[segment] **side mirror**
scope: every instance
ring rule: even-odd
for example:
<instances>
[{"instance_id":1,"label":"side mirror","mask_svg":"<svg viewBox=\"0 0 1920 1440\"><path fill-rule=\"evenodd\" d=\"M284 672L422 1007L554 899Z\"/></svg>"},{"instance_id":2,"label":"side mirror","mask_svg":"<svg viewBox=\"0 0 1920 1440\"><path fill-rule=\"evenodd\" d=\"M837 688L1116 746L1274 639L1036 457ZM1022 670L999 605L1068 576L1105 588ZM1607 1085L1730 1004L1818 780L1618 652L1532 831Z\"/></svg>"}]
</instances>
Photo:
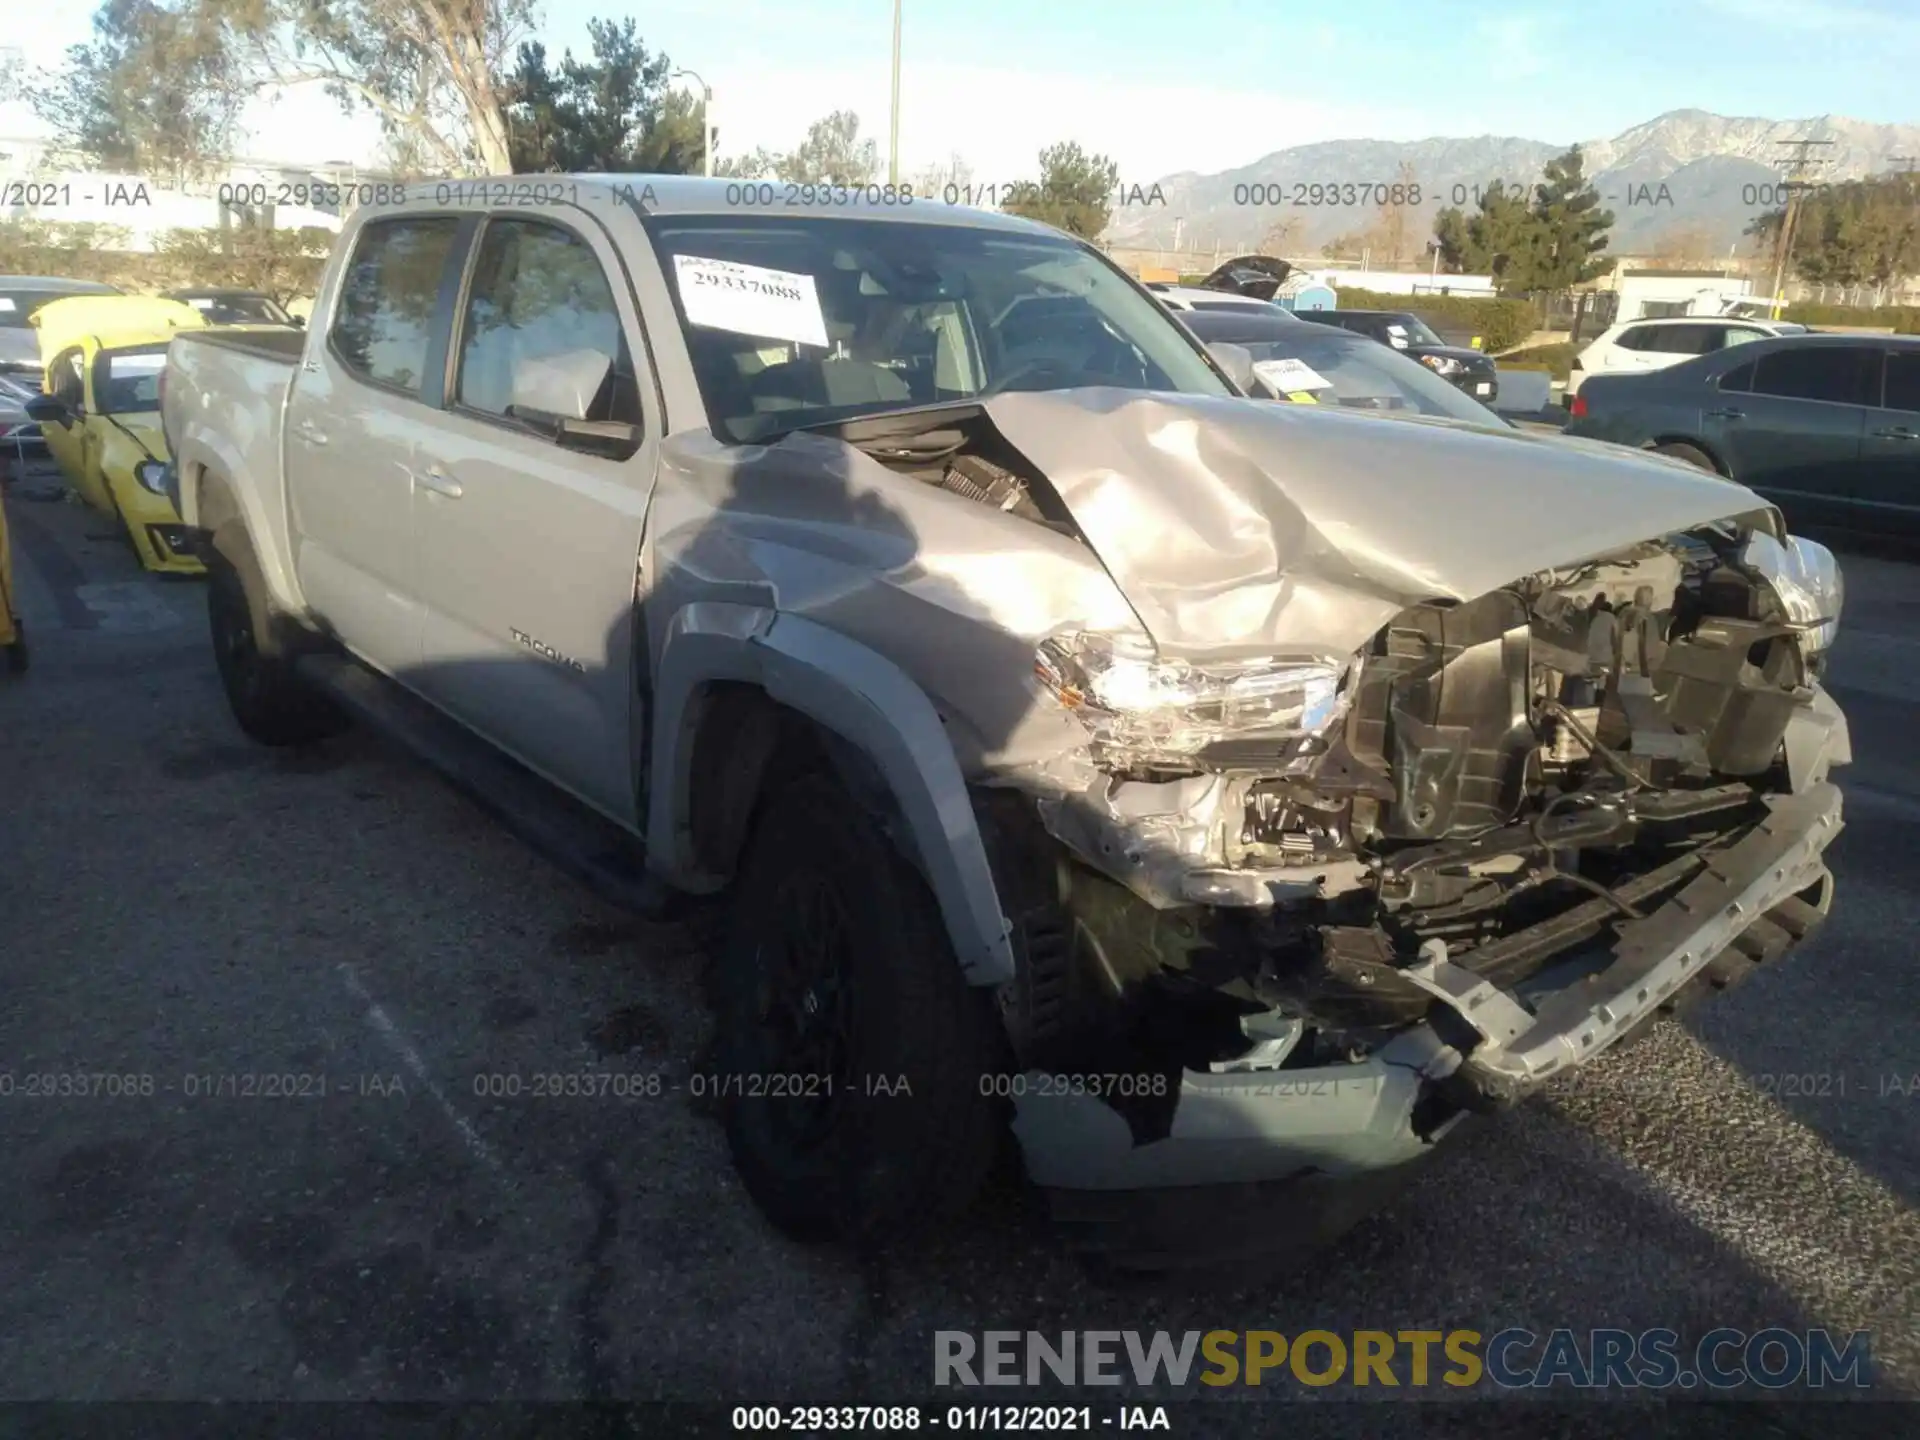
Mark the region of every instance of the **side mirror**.
<instances>
[{"instance_id":1,"label":"side mirror","mask_svg":"<svg viewBox=\"0 0 1920 1440\"><path fill-rule=\"evenodd\" d=\"M1243 346L1224 342L1211 342L1206 347L1215 361L1241 391L1251 394L1255 385L1255 374L1252 353Z\"/></svg>"},{"instance_id":2,"label":"side mirror","mask_svg":"<svg viewBox=\"0 0 1920 1440\"><path fill-rule=\"evenodd\" d=\"M75 417L66 404L52 395L42 394L31 398L25 403L24 410L29 419L41 425L57 425L63 428L70 427Z\"/></svg>"},{"instance_id":3,"label":"side mirror","mask_svg":"<svg viewBox=\"0 0 1920 1440\"><path fill-rule=\"evenodd\" d=\"M636 452L644 437L640 426L618 421L593 421L567 417L559 420L556 426L557 438L561 447L616 460L626 460Z\"/></svg>"}]
</instances>

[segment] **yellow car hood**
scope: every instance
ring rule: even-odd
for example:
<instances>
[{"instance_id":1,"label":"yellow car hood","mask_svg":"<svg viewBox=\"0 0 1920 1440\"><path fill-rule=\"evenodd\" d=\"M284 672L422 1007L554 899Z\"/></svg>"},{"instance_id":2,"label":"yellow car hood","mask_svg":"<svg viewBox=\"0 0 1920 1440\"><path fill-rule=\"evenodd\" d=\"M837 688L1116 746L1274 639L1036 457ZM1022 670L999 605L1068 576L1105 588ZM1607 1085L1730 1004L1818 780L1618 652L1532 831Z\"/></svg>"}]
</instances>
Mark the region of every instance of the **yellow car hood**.
<instances>
[{"instance_id":1,"label":"yellow car hood","mask_svg":"<svg viewBox=\"0 0 1920 1440\"><path fill-rule=\"evenodd\" d=\"M110 419L128 432L157 460L166 461L169 457L159 414L154 412L115 413Z\"/></svg>"},{"instance_id":2,"label":"yellow car hood","mask_svg":"<svg viewBox=\"0 0 1920 1440\"><path fill-rule=\"evenodd\" d=\"M38 333L42 366L48 364L58 353L85 338L97 338L105 349L166 340L174 330L208 328L200 313L183 303L150 297L114 295L100 296L89 295L64 298L43 306L29 318Z\"/></svg>"}]
</instances>

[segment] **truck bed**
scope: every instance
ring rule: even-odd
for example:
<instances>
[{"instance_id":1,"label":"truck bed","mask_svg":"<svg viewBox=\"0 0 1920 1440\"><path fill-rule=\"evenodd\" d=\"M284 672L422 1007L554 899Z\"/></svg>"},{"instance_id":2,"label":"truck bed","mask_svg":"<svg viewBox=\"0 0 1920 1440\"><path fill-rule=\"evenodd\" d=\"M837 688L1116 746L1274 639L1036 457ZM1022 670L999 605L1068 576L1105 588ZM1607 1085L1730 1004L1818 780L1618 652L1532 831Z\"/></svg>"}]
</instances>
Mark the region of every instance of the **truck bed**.
<instances>
[{"instance_id":1,"label":"truck bed","mask_svg":"<svg viewBox=\"0 0 1920 1440\"><path fill-rule=\"evenodd\" d=\"M173 339L211 345L235 350L260 358L290 365L297 364L304 350L307 337L305 330L245 330L215 327L202 330L182 330Z\"/></svg>"}]
</instances>

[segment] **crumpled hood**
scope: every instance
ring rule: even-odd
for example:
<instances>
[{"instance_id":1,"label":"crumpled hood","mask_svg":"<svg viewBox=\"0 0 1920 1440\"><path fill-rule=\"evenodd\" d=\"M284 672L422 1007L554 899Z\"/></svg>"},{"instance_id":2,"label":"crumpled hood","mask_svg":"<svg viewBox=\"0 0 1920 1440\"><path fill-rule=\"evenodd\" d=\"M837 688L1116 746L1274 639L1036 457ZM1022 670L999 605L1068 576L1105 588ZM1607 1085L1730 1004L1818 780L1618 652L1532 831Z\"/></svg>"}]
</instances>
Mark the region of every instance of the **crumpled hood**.
<instances>
[{"instance_id":1,"label":"crumpled hood","mask_svg":"<svg viewBox=\"0 0 1920 1440\"><path fill-rule=\"evenodd\" d=\"M155 459L165 461L169 456L160 417L155 412L129 412L112 416L110 420L103 422L111 425L114 421Z\"/></svg>"},{"instance_id":2,"label":"crumpled hood","mask_svg":"<svg viewBox=\"0 0 1920 1440\"><path fill-rule=\"evenodd\" d=\"M1626 450L1563 444L1552 436L1346 414L1304 406L1102 388L995 396L985 407L998 430L1046 475L1162 653L1187 657L1289 652L1345 658L1406 606L1434 599L1469 600L1537 571L1576 564L1667 533L1722 519L1763 516L1769 507L1757 494L1720 478Z\"/></svg>"}]
</instances>

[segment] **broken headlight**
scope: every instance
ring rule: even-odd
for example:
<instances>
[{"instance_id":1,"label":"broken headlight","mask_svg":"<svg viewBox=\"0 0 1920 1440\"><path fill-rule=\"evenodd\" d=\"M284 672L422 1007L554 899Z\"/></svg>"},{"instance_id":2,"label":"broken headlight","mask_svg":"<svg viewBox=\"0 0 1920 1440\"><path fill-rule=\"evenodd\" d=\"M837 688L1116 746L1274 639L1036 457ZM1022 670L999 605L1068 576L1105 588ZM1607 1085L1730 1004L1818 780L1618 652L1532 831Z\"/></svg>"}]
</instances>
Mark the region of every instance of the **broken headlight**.
<instances>
[{"instance_id":1,"label":"broken headlight","mask_svg":"<svg viewBox=\"0 0 1920 1440\"><path fill-rule=\"evenodd\" d=\"M1756 531L1748 540L1740 558L1769 582L1791 623L1808 627L1803 644L1808 654L1828 651L1835 639L1844 599L1844 583L1837 559L1827 546L1798 536L1789 536L1784 544L1764 532Z\"/></svg>"},{"instance_id":2,"label":"broken headlight","mask_svg":"<svg viewBox=\"0 0 1920 1440\"><path fill-rule=\"evenodd\" d=\"M1211 747L1227 741L1243 752L1246 744L1272 741L1272 761L1290 760L1345 713L1351 694L1344 667L1317 661L1282 661L1267 657L1244 661L1195 663L1159 657L1147 637L1076 632L1043 640L1035 655L1035 676L1060 704L1074 713L1109 757L1123 763L1193 765Z\"/></svg>"}]
</instances>

